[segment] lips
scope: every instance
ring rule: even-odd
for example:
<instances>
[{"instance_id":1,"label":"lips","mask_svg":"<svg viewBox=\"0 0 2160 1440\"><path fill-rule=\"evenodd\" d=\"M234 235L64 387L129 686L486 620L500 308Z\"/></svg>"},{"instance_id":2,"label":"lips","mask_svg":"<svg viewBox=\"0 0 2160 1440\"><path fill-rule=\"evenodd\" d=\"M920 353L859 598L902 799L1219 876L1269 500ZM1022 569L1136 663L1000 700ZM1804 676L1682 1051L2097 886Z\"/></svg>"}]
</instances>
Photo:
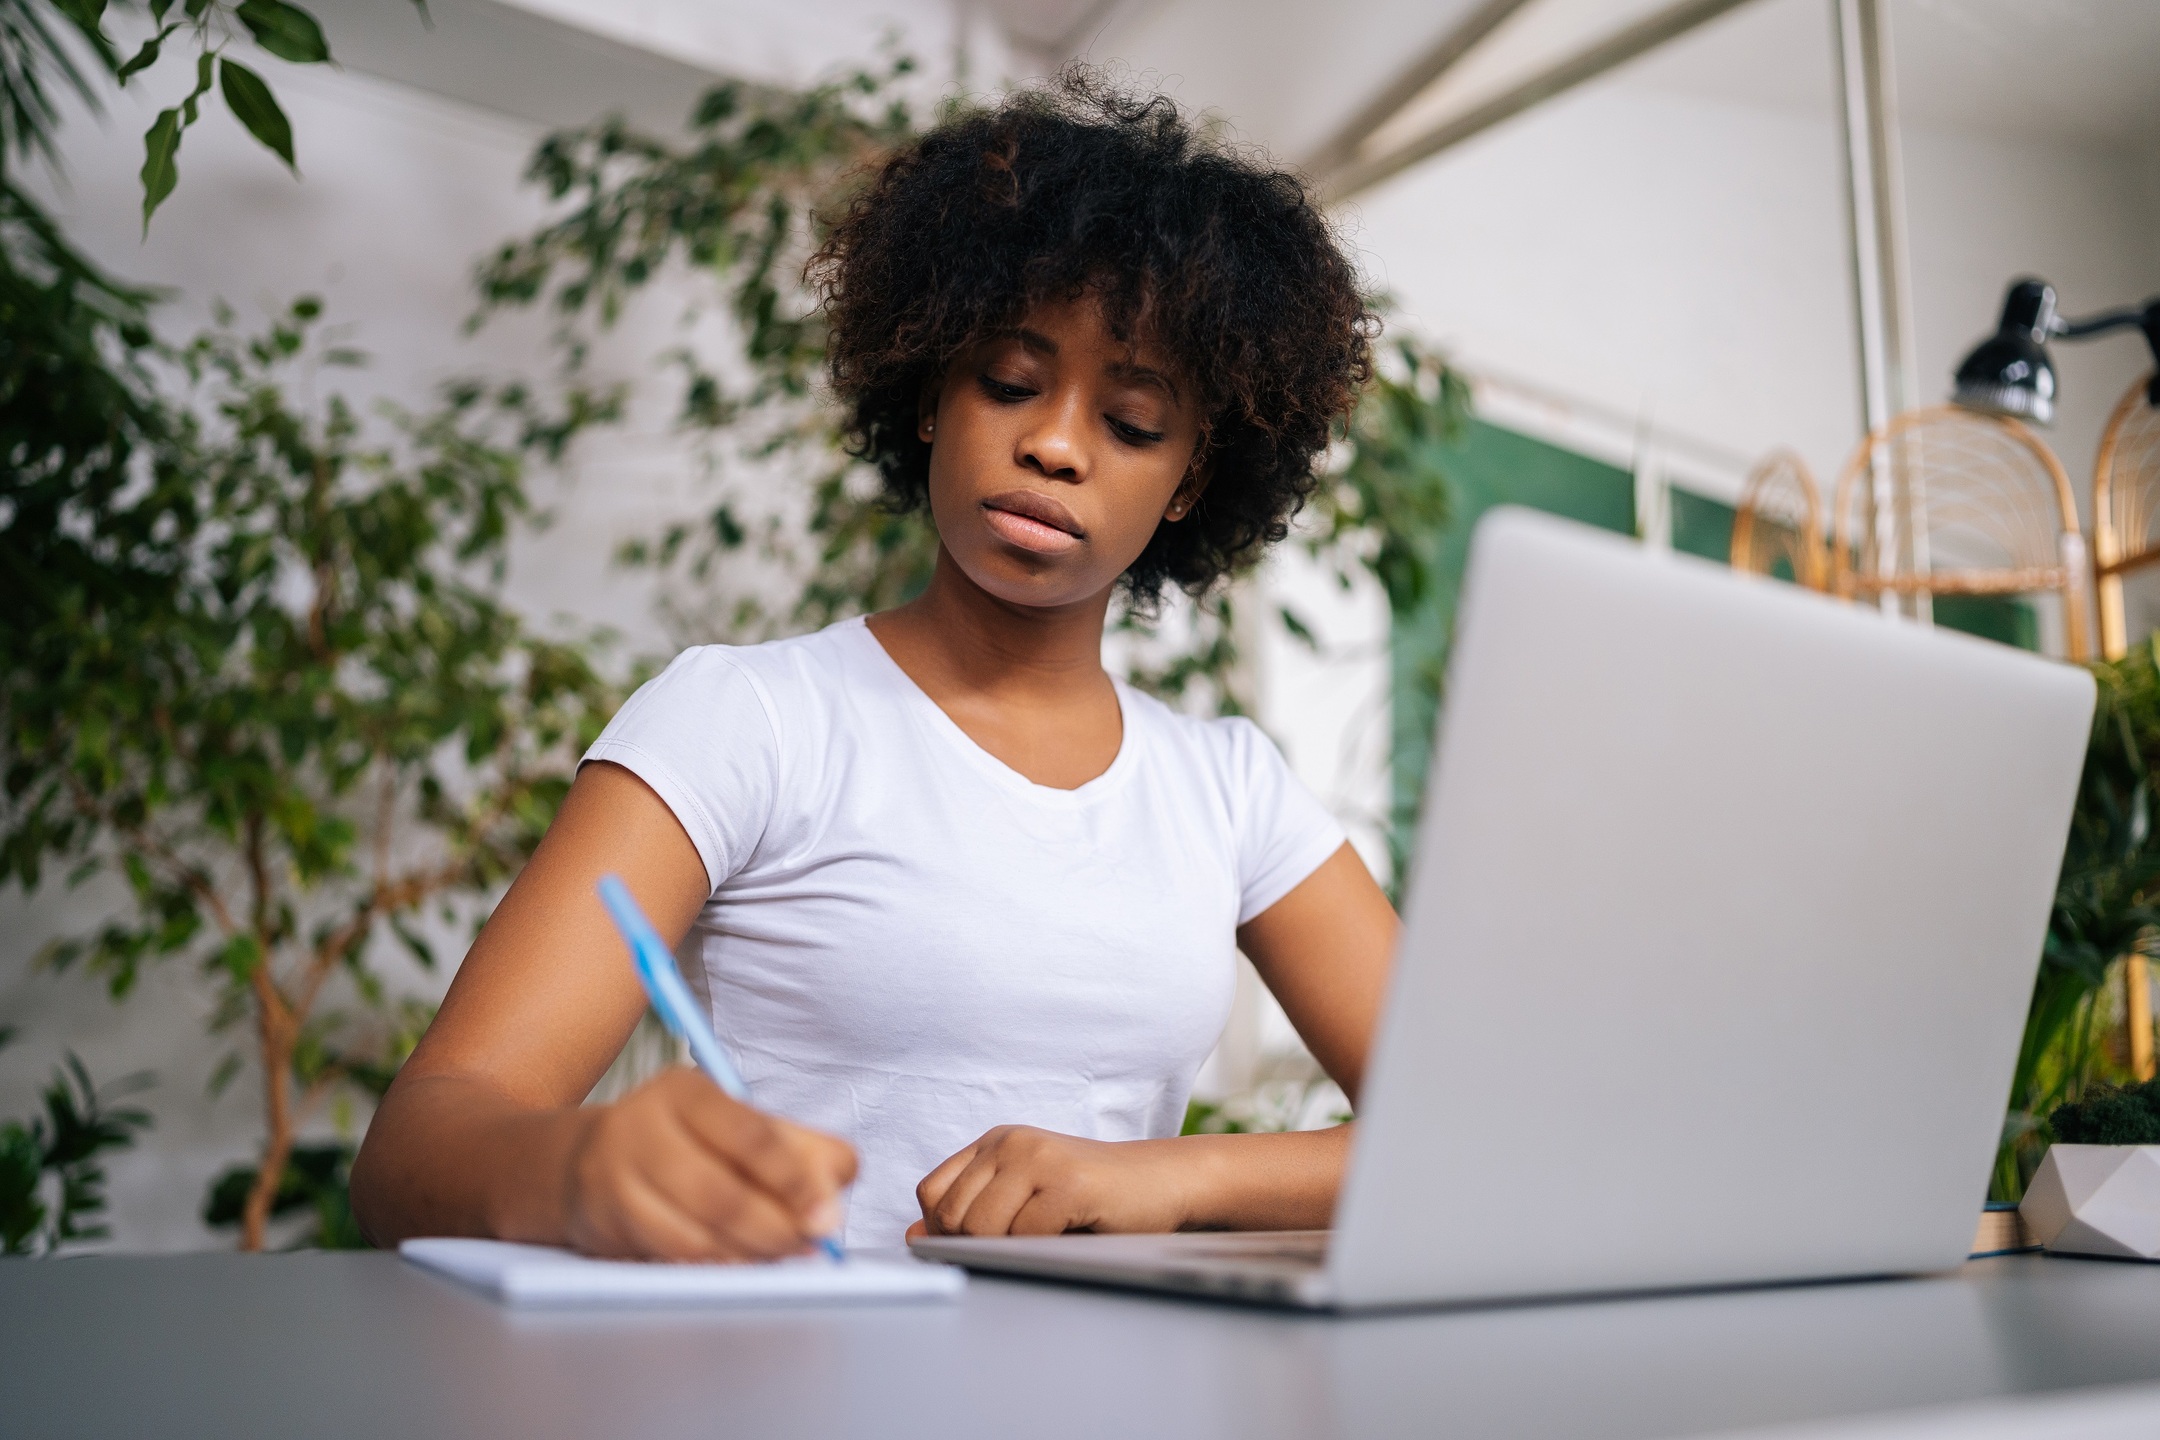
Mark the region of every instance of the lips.
<instances>
[{"instance_id":1,"label":"lips","mask_svg":"<svg viewBox=\"0 0 2160 1440\"><path fill-rule=\"evenodd\" d=\"M1079 547L1087 534L1069 508L1054 498L1033 490L1015 489L987 498L981 504L991 528L1010 544L1038 553L1053 554Z\"/></svg>"}]
</instances>

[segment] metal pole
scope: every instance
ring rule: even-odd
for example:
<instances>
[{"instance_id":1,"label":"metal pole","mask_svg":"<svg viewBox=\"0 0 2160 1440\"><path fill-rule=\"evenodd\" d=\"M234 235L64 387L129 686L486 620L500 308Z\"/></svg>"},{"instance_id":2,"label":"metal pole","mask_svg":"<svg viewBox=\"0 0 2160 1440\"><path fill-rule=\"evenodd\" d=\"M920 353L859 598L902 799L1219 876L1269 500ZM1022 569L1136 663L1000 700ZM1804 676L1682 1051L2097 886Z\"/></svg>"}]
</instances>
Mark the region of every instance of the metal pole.
<instances>
[{"instance_id":1,"label":"metal pole","mask_svg":"<svg viewBox=\"0 0 2160 1440\"><path fill-rule=\"evenodd\" d=\"M1343 161L1338 169L1319 174L1322 200L1331 205L1347 200L1414 165L1725 14L1748 0L1681 0L1530 77L1493 98L1379 155L1360 161ZM1358 124L1373 123L1368 114Z\"/></svg>"},{"instance_id":2,"label":"metal pole","mask_svg":"<svg viewBox=\"0 0 2160 1440\"><path fill-rule=\"evenodd\" d=\"M1883 0L1832 0L1840 90L1863 423L1874 434L1914 403L1917 392L1901 162L1888 20ZM1871 496L1878 571L1886 579L1902 568L1923 575L1927 570L1925 502L1916 465L1891 464L1889 455L1876 452ZM1927 595L1916 596L1917 619L1931 618ZM1885 588L1882 607L1897 612L1895 593Z\"/></svg>"}]
</instances>

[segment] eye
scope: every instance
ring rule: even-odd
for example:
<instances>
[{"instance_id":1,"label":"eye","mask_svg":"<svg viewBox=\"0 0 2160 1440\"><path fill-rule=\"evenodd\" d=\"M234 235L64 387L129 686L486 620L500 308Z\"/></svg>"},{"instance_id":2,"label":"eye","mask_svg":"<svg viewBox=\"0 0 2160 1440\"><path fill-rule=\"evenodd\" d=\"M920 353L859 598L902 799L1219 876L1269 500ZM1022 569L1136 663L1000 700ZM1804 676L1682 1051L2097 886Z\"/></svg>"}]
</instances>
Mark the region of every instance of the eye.
<instances>
[{"instance_id":1,"label":"eye","mask_svg":"<svg viewBox=\"0 0 2160 1440\"><path fill-rule=\"evenodd\" d=\"M1137 445L1149 445L1158 443L1165 438L1165 433L1147 430L1113 415L1106 415L1105 419L1119 438L1129 443Z\"/></svg>"},{"instance_id":2,"label":"eye","mask_svg":"<svg viewBox=\"0 0 2160 1440\"><path fill-rule=\"evenodd\" d=\"M1003 403L1015 403L1035 396L1038 392L1028 386L1000 380L988 374L979 377L979 385L990 399Z\"/></svg>"}]
</instances>

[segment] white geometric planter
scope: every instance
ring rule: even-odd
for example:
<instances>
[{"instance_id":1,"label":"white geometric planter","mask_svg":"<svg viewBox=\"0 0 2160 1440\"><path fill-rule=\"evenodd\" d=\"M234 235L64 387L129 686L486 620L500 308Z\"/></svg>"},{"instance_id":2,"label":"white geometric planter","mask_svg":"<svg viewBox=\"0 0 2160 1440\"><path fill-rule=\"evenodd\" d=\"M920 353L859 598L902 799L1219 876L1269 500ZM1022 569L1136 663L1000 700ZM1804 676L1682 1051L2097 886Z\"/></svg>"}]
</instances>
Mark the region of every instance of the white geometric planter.
<instances>
[{"instance_id":1,"label":"white geometric planter","mask_svg":"<svg viewBox=\"0 0 2160 1440\"><path fill-rule=\"evenodd\" d=\"M2160 1261L2160 1145L2118 1146L2056 1143L2049 1148L2018 1210L2034 1239L2052 1252Z\"/></svg>"}]
</instances>

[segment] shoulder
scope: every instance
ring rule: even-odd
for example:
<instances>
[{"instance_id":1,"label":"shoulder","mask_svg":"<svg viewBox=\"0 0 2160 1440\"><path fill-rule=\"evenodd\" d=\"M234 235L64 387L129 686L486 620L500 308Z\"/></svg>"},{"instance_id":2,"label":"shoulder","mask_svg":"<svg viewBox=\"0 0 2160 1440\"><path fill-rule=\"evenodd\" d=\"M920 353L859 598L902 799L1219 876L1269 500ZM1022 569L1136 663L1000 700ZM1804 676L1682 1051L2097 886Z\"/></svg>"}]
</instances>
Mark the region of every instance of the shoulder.
<instances>
[{"instance_id":1,"label":"shoulder","mask_svg":"<svg viewBox=\"0 0 2160 1440\"><path fill-rule=\"evenodd\" d=\"M843 675L853 661L850 649L860 638L847 632L860 628L860 621L841 623L807 635L748 645L711 644L691 647L679 653L659 675L642 687L634 701L647 699L666 708L711 713L713 704L733 696L754 700L777 731L805 719L844 684Z\"/></svg>"},{"instance_id":2,"label":"shoulder","mask_svg":"<svg viewBox=\"0 0 2160 1440\"><path fill-rule=\"evenodd\" d=\"M846 665L846 635L833 628L814 635L750 646L706 645L684 650L633 695L587 751L585 759L610 761L634 772L658 793L696 844L715 890L748 863L771 829L799 813L805 787L818 785L838 670Z\"/></svg>"}]
</instances>

